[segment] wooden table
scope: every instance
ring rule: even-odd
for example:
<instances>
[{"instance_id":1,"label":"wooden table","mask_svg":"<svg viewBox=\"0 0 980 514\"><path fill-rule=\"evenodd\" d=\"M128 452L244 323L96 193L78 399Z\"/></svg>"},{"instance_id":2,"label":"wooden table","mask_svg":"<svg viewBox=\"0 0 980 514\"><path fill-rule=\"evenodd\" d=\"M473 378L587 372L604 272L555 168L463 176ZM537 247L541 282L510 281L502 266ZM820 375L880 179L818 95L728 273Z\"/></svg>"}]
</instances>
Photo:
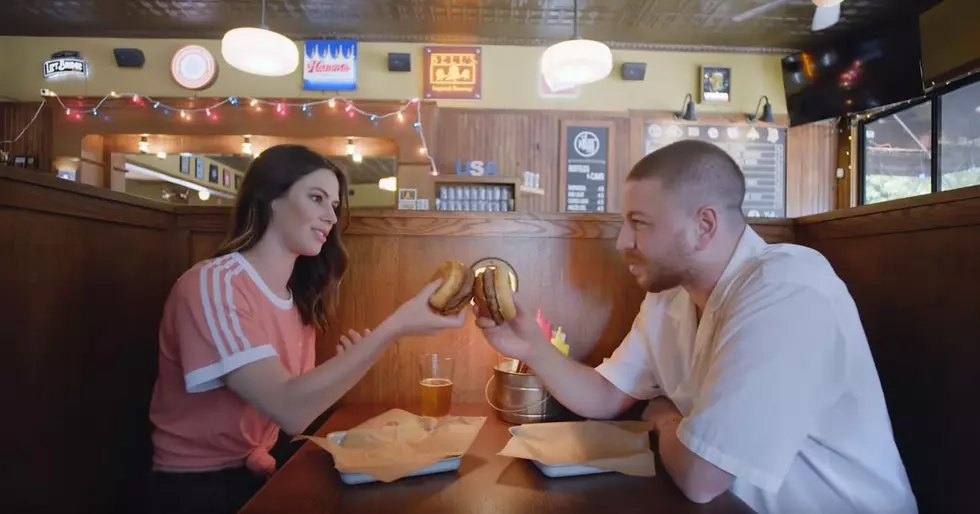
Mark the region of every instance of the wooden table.
<instances>
[{"instance_id":1,"label":"wooden table","mask_svg":"<svg viewBox=\"0 0 980 514\"><path fill-rule=\"evenodd\" d=\"M465 456L457 472L407 478L390 483L347 485L341 482L329 453L308 442L282 467L242 510L242 514L276 513L305 514L348 513L364 514L421 513L431 514L612 513L749 513L753 511L730 492L708 504L700 505L688 501L669 479L658 461L656 478L633 477L614 473L553 479L544 477L531 462L496 455L509 439L508 424L500 421L487 405L454 405L452 414L487 417L486 422ZM339 408L318 431L318 435L349 429L388 409L382 406L352 405Z\"/></svg>"}]
</instances>

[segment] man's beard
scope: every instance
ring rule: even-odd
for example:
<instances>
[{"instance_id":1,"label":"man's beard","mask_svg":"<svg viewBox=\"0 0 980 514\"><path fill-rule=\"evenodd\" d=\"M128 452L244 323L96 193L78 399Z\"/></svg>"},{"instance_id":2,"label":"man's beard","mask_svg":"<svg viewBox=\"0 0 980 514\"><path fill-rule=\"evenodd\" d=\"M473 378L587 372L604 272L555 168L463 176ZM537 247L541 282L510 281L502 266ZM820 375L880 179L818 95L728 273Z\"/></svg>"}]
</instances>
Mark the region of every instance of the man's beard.
<instances>
[{"instance_id":1,"label":"man's beard","mask_svg":"<svg viewBox=\"0 0 980 514\"><path fill-rule=\"evenodd\" d=\"M678 240L671 247L671 251L655 262L649 259L638 251L631 251L626 256L629 263L640 267L640 276L636 277L641 288L650 293L658 293L678 287L683 283L688 274L688 269L692 261L694 252L687 249L682 241Z\"/></svg>"}]
</instances>

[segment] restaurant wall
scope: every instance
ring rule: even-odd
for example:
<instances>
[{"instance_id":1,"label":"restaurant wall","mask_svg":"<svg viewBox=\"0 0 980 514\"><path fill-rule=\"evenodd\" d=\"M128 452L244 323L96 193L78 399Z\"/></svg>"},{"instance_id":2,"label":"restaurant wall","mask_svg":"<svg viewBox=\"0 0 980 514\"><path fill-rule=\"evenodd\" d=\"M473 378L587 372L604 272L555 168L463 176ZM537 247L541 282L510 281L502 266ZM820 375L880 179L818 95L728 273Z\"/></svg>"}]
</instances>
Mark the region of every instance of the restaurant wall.
<instances>
[{"instance_id":1,"label":"restaurant wall","mask_svg":"<svg viewBox=\"0 0 980 514\"><path fill-rule=\"evenodd\" d=\"M725 119L732 124L745 126L744 114L755 109L759 97L767 94L777 114L786 113L778 55L632 51L614 50L617 67L609 78L583 88L577 99L542 98L538 92L536 64L543 47L484 46L484 80L481 100L433 101L439 119L427 120L424 130L440 173L452 173L457 160L494 160L503 176L519 176L526 170L540 174L544 196L522 196L522 210L529 212L558 212L560 208L560 130L562 121L603 121L616 125L613 166L609 171L607 211L618 212L618 187L632 163L639 158L637 128L630 119L654 115L666 119L681 108L685 93L697 94L699 66L706 63L732 66L732 101L727 104L698 104L702 120ZM197 40L135 40L94 38L80 39L0 37L7 69L22 70L0 84L0 95L32 101L43 86L64 94L70 106L74 96L99 97L111 91L147 94L157 97L200 96L199 105L210 96L246 95L269 98L324 98L322 93L301 90L301 70L285 78L253 78L219 62L219 77L212 87L196 93L181 89L169 75L168 64L174 50L190 42L205 45L220 58L220 42ZM136 115L141 124L125 123L114 107L106 106L105 112L112 113L111 121L97 119L69 120L56 110L46 114L54 125L52 142L23 143L38 150L54 147L53 155L77 155L78 136L85 133L121 133L125 130L161 134L215 132L217 124L225 127L223 133L274 133L306 124L296 116L280 117L267 108L264 114L249 113L259 126L249 128L238 119L230 124L228 110L221 110L221 121L160 120L159 113L143 109ZM829 124L817 124L791 129L787 139L786 203L788 217L825 212L837 207L836 180L829 156L836 155L837 141L829 137ZM421 95L422 45L395 43L361 43L358 91L348 93L351 98L403 100ZM92 64L89 77L82 81L45 82L35 69L56 50L74 47ZM402 170L426 162L417 153L419 142L417 137L399 140L399 177L434 206L434 188L428 175ZM365 137L381 133L385 138L392 122L381 122L378 127L344 126L361 120L318 112L312 122L321 130ZM122 46L142 48L148 63L139 70L117 68L111 49ZM387 72L385 55L390 51L410 52L414 61L411 73ZM618 77L618 64L627 61L647 62L648 70L645 81L625 81ZM90 172L80 178L89 183L99 183ZM91 161L87 167L96 170L100 164Z\"/></svg>"},{"instance_id":2,"label":"restaurant wall","mask_svg":"<svg viewBox=\"0 0 980 514\"><path fill-rule=\"evenodd\" d=\"M629 109L680 110L685 94L697 95L700 65L730 66L732 70L732 102L728 104L705 104L699 107L706 112L752 112L761 95L768 95L776 113L786 113L780 66L780 54L661 52L631 50L613 50L615 64L612 76L598 83L584 87L577 99L542 99L538 93L538 61L545 47L483 45L483 90L481 100L440 100L438 105L448 107L519 109L556 109L622 111ZM323 93L302 90L302 65L290 76L271 78L250 76L222 62L219 40L71 38L0 37L0 61L6 74L0 85L0 95L23 101L37 101L40 88L52 89L65 96L101 96L113 91L164 97L192 96L194 92L183 89L169 75L170 59L181 46L192 43L207 47L218 61L219 76L211 88L198 92L196 96L237 96L323 98ZM344 94L352 98L383 100L405 100L422 95L422 45L405 43L365 43L359 43L358 90ZM63 50L77 50L91 65L87 80L44 81L40 65L54 53ZM139 48L145 53L146 63L142 69L120 69L115 63L112 48ZM646 81L625 81L619 78L619 64L626 62L647 62ZM387 72L387 52L406 52L412 55L412 72Z\"/></svg>"}]
</instances>

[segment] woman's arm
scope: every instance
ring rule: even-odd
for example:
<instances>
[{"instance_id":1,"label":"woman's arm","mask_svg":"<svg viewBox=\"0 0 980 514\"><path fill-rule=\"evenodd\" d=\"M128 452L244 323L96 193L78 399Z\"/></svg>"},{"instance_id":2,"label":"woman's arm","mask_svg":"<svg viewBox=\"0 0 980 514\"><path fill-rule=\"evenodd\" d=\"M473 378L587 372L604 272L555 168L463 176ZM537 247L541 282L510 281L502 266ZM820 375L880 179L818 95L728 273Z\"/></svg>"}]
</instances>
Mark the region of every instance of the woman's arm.
<instances>
[{"instance_id":1,"label":"woman's arm","mask_svg":"<svg viewBox=\"0 0 980 514\"><path fill-rule=\"evenodd\" d=\"M377 360L390 343L405 335L432 333L443 329L460 327L465 319L465 310L457 316L442 316L435 313L428 307L428 299L442 281L431 283L356 344L348 345L343 352L303 375L292 379L278 358L266 358L240 367L224 376L225 385L242 399L276 422L286 433L299 434L316 418L342 397L367 371Z\"/></svg>"},{"instance_id":2,"label":"woman's arm","mask_svg":"<svg viewBox=\"0 0 980 514\"><path fill-rule=\"evenodd\" d=\"M290 434L299 434L315 419L348 392L377 360L389 343L401 336L390 325L390 318L375 330L370 332L357 343L305 374L295 378L291 378L278 358L266 358L241 367L228 374L225 379L226 385L242 399L279 424L282 429Z\"/></svg>"}]
</instances>

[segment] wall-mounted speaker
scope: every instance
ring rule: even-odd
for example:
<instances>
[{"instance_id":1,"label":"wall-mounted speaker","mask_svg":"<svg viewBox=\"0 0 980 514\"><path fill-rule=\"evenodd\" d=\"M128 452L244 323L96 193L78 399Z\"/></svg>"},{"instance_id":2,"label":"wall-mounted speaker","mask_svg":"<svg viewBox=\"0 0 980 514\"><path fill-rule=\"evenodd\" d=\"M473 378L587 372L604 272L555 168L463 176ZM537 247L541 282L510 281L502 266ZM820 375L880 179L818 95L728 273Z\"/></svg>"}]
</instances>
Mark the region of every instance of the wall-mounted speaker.
<instances>
[{"instance_id":1,"label":"wall-mounted speaker","mask_svg":"<svg viewBox=\"0 0 980 514\"><path fill-rule=\"evenodd\" d=\"M623 80L632 81L640 81L644 80L646 68L646 63L638 62L627 62L622 64L621 74Z\"/></svg>"},{"instance_id":2,"label":"wall-mounted speaker","mask_svg":"<svg viewBox=\"0 0 980 514\"><path fill-rule=\"evenodd\" d=\"M407 72L411 71L411 55L408 53L396 53L392 52L387 54L388 56L388 70L394 72Z\"/></svg>"},{"instance_id":3,"label":"wall-mounted speaker","mask_svg":"<svg viewBox=\"0 0 980 514\"><path fill-rule=\"evenodd\" d=\"M140 49L132 48L115 48L113 51L117 65L122 68L142 68L145 63L145 58L144 54Z\"/></svg>"}]
</instances>

